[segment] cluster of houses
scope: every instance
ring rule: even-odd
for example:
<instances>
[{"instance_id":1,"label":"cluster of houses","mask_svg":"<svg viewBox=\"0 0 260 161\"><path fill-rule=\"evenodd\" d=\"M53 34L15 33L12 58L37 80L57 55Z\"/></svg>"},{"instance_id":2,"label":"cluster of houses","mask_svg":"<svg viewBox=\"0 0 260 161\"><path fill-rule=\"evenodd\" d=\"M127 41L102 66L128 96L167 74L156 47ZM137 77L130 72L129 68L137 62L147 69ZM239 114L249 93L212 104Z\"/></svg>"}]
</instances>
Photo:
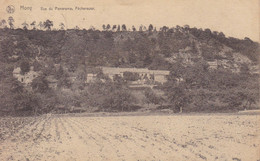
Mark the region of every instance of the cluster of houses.
<instances>
[{"instance_id":1,"label":"cluster of houses","mask_svg":"<svg viewBox=\"0 0 260 161\"><path fill-rule=\"evenodd\" d=\"M130 84L134 85L140 85L140 86L144 85L148 82L151 84L159 83L162 84L166 82L167 81L167 77L170 73L169 71L165 70L150 70L146 68L126 68L106 67L98 67L101 69L102 73L108 77L113 81L116 76L119 77L124 78L126 72L134 74L138 76L138 79L131 81L130 80ZM13 70L13 75L15 78L26 86L30 86L31 82L41 73L33 71L33 67L30 68L30 71L24 74L21 74L21 70L19 66ZM88 73L85 78L87 83L95 82L97 79L97 74L93 72L94 73ZM57 80L53 77L55 76L48 76L47 79L51 88L57 88ZM75 79L75 77L71 78L72 83Z\"/></svg>"},{"instance_id":2,"label":"cluster of houses","mask_svg":"<svg viewBox=\"0 0 260 161\"><path fill-rule=\"evenodd\" d=\"M126 72L136 74L138 75L138 79L134 81L131 81L131 84L135 84L142 85L146 84L146 82L159 83L163 84L164 83L167 81L167 77L170 73L170 71L164 70L150 70L147 68L125 68L107 67L100 67L104 75L108 76L112 81L115 77L116 76L120 76L118 77L124 78L124 75ZM90 83L96 80L97 78L97 74L89 73L87 75L86 82L89 83Z\"/></svg>"}]
</instances>

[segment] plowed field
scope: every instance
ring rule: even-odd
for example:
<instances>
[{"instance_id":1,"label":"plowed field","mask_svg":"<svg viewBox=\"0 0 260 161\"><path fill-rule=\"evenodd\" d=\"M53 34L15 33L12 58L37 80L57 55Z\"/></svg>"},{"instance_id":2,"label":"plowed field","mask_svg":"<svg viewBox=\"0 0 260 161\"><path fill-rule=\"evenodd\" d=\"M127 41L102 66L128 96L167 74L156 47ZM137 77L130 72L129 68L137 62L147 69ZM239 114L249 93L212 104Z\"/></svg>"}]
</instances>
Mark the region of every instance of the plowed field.
<instances>
[{"instance_id":1,"label":"plowed field","mask_svg":"<svg viewBox=\"0 0 260 161\"><path fill-rule=\"evenodd\" d=\"M49 160L60 160L65 161L82 160L109 160L113 161L118 160L135 161L140 160L183 161L197 161L202 160L215 161L233 161L256 161L260 159L259 132L259 115L228 115L186 115L164 116L127 116L105 117L81 117L57 115L47 115L39 117L18 117L14 118L8 117L4 117L0 118L0 160Z\"/></svg>"}]
</instances>

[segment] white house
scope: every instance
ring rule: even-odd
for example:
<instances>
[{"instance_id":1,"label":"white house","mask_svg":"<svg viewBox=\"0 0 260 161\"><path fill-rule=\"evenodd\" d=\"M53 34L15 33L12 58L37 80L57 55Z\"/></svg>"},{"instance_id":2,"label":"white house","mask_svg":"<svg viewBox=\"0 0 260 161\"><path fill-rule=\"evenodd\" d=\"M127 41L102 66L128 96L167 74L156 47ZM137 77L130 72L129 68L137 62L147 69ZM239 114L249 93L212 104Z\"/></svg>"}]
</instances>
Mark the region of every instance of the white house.
<instances>
[{"instance_id":1,"label":"white house","mask_svg":"<svg viewBox=\"0 0 260 161\"><path fill-rule=\"evenodd\" d=\"M39 74L40 73L38 73L34 71L33 72L33 67L30 67L30 71L26 73L23 75L22 76L20 67L18 67L14 69L13 72L13 76L19 80L17 81L19 81L24 84L26 85L30 85L28 84L32 83L33 79L37 77Z\"/></svg>"}]
</instances>

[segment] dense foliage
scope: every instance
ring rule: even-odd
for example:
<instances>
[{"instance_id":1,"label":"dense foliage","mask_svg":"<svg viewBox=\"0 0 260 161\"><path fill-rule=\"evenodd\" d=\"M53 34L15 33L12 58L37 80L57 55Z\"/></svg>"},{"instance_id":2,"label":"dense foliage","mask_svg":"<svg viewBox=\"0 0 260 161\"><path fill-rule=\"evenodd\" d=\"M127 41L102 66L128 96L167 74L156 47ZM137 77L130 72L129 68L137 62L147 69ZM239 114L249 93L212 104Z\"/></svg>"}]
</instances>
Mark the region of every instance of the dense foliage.
<instances>
[{"instance_id":1,"label":"dense foliage","mask_svg":"<svg viewBox=\"0 0 260 161\"><path fill-rule=\"evenodd\" d=\"M164 89L169 101L173 104L172 108L181 108L183 107L182 111L232 111L248 109L259 108L257 104L256 104L259 98L259 92L258 75L249 73L250 72L242 73L233 73L229 70L225 69L221 69L209 70L205 63L201 62L196 65L184 67L185 66L176 66L172 69L168 82L164 85ZM183 80L180 80L180 75Z\"/></svg>"}]
</instances>

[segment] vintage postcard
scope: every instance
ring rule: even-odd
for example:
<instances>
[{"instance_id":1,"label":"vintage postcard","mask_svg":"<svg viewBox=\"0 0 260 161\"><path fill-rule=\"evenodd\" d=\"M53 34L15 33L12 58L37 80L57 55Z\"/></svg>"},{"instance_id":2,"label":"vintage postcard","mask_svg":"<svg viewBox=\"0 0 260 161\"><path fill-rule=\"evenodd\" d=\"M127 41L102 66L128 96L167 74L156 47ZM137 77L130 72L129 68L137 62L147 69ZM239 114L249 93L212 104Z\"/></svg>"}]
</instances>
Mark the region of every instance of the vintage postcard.
<instances>
[{"instance_id":1,"label":"vintage postcard","mask_svg":"<svg viewBox=\"0 0 260 161\"><path fill-rule=\"evenodd\" d=\"M33 161L39 160L48 161L100 161L260 161L260 98L259 94L260 26L260 0L254 0L89 0L0 0L0 161Z\"/></svg>"}]
</instances>

